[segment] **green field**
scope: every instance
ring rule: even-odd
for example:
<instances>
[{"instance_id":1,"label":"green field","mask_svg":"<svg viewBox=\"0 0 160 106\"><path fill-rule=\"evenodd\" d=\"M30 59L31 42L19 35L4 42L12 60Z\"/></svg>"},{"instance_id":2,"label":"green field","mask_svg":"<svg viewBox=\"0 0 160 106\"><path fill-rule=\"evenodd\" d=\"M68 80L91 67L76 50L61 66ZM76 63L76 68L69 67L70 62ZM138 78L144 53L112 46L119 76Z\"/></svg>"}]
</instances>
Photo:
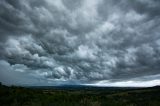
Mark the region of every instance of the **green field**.
<instances>
[{"instance_id":1,"label":"green field","mask_svg":"<svg viewBox=\"0 0 160 106\"><path fill-rule=\"evenodd\" d=\"M142 88L131 89L121 88L114 89L110 88L111 89L105 88L91 88L93 87L82 89L84 88L78 89L53 89L55 88L49 89L43 89L31 88L15 87L13 86L9 87L2 85L0 87L0 106L160 106L160 87Z\"/></svg>"}]
</instances>

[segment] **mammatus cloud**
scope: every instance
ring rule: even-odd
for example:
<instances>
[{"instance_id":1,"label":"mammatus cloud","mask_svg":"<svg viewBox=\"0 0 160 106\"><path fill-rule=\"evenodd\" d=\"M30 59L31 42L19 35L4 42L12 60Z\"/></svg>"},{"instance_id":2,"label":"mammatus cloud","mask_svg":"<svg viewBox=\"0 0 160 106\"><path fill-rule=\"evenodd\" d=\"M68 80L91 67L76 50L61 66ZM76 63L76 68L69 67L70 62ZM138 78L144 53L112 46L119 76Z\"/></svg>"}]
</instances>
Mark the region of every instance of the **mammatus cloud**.
<instances>
[{"instance_id":1,"label":"mammatus cloud","mask_svg":"<svg viewBox=\"0 0 160 106\"><path fill-rule=\"evenodd\" d=\"M160 2L156 0L136 0L132 1L128 0L119 1L113 0L83 0L79 1L69 0L67 2L63 0L0 0L0 7L0 66L2 67L0 70L0 81L7 84L31 85L35 84L40 85L69 84L71 83L80 84L93 84L125 86L129 86L136 83L146 81L152 85L159 84L160 66L160 6L159 8Z\"/></svg>"}]
</instances>

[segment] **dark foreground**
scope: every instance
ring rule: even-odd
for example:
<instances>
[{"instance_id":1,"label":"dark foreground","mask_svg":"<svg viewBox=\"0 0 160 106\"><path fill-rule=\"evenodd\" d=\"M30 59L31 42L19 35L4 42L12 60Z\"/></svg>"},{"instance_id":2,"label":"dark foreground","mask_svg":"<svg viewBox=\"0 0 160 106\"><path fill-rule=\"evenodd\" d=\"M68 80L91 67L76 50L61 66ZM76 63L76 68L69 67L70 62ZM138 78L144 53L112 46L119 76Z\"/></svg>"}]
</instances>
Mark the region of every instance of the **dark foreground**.
<instances>
[{"instance_id":1,"label":"dark foreground","mask_svg":"<svg viewBox=\"0 0 160 106\"><path fill-rule=\"evenodd\" d=\"M57 88L59 87L43 87L31 88L13 87L9 87L2 85L0 85L0 106L160 106L160 87L142 88L108 88L88 87L63 87Z\"/></svg>"}]
</instances>

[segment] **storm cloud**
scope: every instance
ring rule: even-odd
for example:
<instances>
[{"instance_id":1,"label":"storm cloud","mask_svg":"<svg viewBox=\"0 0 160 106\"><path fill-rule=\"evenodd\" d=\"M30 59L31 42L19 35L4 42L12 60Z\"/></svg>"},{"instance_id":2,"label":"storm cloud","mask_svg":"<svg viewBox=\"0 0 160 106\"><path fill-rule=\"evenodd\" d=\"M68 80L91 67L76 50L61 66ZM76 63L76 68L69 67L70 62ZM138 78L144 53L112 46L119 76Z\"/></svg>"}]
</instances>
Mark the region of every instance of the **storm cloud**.
<instances>
[{"instance_id":1,"label":"storm cloud","mask_svg":"<svg viewBox=\"0 0 160 106\"><path fill-rule=\"evenodd\" d=\"M101 84L101 82L106 82L102 85L116 83L124 85L126 84L117 82L136 81L149 81L154 83L155 80L160 82L160 5L160 0L119 0L121 1L113 0L81 0L79 1L71 0L2 0L0 2L0 67L1 65L0 74L0 81L7 84L31 85L35 84L38 85L70 84Z\"/></svg>"}]
</instances>

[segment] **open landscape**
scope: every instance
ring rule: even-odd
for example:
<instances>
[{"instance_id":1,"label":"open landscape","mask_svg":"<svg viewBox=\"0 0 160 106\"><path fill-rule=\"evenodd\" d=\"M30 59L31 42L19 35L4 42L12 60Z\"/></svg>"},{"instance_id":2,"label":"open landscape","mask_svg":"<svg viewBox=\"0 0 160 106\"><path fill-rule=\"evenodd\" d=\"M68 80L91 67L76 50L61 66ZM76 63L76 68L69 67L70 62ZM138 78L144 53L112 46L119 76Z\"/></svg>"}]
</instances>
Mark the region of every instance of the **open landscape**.
<instances>
[{"instance_id":1,"label":"open landscape","mask_svg":"<svg viewBox=\"0 0 160 106\"><path fill-rule=\"evenodd\" d=\"M131 88L103 87L83 86L63 86L51 87L53 86L47 87L27 87L29 88L10 86L10 87L2 85L0 87L0 106L160 106L160 87L158 86L146 88Z\"/></svg>"},{"instance_id":2,"label":"open landscape","mask_svg":"<svg viewBox=\"0 0 160 106\"><path fill-rule=\"evenodd\" d=\"M0 0L0 83L0 106L160 106L160 0Z\"/></svg>"}]
</instances>

